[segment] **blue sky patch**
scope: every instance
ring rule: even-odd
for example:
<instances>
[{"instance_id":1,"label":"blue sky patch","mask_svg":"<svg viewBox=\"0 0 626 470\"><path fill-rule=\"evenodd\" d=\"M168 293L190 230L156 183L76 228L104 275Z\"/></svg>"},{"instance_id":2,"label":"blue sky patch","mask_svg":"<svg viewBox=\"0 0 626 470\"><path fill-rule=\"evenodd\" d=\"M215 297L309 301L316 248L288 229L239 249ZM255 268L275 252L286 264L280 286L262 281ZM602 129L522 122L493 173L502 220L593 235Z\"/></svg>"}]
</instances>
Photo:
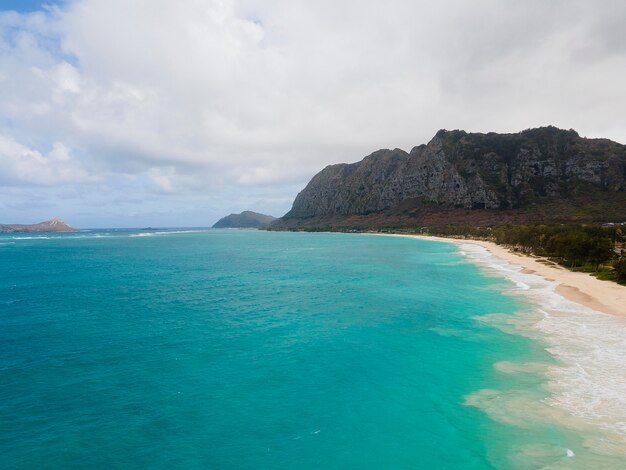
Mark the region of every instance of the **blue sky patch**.
<instances>
[{"instance_id":1,"label":"blue sky patch","mask_svg":"<svg viewBox=\"0 0 626 470\"><path fill-rule=\"evenodd\" d=\"M40 0L0 0L0 11L4 11L11 10L23 13L36 11L42 9L43 5L48 4L59 4L62 2L56 1L52 1L48 0L44 1Z\"/></svg>"}]
</instances>

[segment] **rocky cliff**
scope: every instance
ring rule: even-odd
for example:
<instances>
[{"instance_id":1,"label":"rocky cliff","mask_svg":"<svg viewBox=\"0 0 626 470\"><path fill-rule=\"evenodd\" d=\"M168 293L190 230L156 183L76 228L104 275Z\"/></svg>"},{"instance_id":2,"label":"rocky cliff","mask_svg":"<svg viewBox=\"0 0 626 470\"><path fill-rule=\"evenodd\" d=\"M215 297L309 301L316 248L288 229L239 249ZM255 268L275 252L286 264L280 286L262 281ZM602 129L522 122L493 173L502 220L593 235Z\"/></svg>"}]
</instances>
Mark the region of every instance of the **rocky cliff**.
<instances>
[{"instance_id":1,"label":"rocky cliff","mask_svg":"<svg viewBox=\"0 0 626 470\"><path fill-rule=\"evenodd\" d=\"M376 151L358 163L332 165L319 172L297 196L290 211L273 225L276 229L323 226L413 225L417 223L483 223L548 221L626 221L626 146L606 139L582 139L575 131L544 127L513 134L477 133L440 130L427 145L416 146L408 153L400 149Z\"/></svg>"},{"instance_id":2,"label":"rocky cliff","mask_svg":"<svg viewBox=\"0 0 626 470\"><path fill-rule=\"evenodd\" d=\"M213 228L262 228L267 226L276 219L275 217L250 211L244 211L239 214L231 214L221 219L213 225Z\"/></svg>"},{"instance_id":3,"label":"rocky cliff","mask_svg":"<svg viewBox=\"0 0 626 470\"><path fill-rule=\"evenodd\" d=\"M54 218L49 220L35 224L12 224L4 225L0 224L0 233L25 232L75 232L77 230L67 224L59 218Z\"/></svg>"}]
</instances>

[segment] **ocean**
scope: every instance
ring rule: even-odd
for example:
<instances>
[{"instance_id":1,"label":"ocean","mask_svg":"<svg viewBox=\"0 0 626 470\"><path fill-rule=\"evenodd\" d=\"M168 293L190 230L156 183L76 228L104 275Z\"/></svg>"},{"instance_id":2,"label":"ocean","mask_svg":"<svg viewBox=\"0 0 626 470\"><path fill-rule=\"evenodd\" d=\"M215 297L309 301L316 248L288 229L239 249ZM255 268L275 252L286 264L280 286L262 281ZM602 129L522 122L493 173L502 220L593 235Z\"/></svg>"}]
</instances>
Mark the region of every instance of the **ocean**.
<instances>
[{"instance_id":1,"label":"ocean","mask_svg":"<svg viewBox=\"0 0 626 470\"><path fill-rule=\"evenodd\" d=\"M621 319L589 311L556 295L550 282L521 272L477 246L398 237L349 234L180 229L176 230L98 230L67 234L4 234L0 238L0 469L58 468L365 469L450 469L625 468L626 376L626 325Z\"/></svg>"}]
</instances>

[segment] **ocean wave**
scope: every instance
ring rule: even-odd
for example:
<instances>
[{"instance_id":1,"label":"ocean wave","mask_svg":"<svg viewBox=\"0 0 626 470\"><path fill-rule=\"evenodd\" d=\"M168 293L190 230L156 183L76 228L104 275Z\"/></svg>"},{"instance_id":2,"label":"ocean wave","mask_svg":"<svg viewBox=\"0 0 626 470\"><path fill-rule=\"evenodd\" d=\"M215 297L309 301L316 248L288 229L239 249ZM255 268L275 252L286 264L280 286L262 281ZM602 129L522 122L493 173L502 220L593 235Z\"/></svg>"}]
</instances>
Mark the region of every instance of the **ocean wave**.
<instances>
[{"instance_id":1,"label":"ocean wave","mask_svg":"<svg viewBox=\"0 0 626 470\"><path fill-rule=\"evenodd\" d=\"M626 333L626 318L602 313L564 298L555 291L559 283L524 271L521 267L496 257L483 247L471 244L461 244L460 252L489 274L503 276L512 282L514 286L507 292L525 302L528 309L516 315L490 314L476 318L491 324L510 334L523 335L542 342L546 350L557 360L557 364L513 364L502 361L494 366L502 373L523 373L535 371L545 375L547 395L536 404L526 399L520 409L535 419L548 419L587 434L586 446L592 446L597 453L626 456ZM502 413L520 405L521 395L513 393L510 397L485 391L469 398L468 404L480 407L497 420L524 418L520 416L506 418ZM565 416L558 410L566 411ZM494 402L494 396L500 399Z\"/></svg>"},{"instance_id":2,"label":"ocean wave","mask_svg":"<svg viewBox=\"0 0 626 470\"><path fill-rule=\"evenodd\" d=\"M116 238L116 236L115 235L94 233L94 234L72 235L67 236L55 237L55 239L62 240L70 240L83 239L106 238Z\"/></svg>"},{"instance_id":3,"label":"ocean wave","mask_svg":"<svg viewBox=\"0 0 626 470\"><path fill-rule=\"evenodd\" d=\"M167 235L176 234L199 233L203 233L208 231L206 230L174 230L170 231L159 231L151 232L133 233L128 236L131 237L144 237L152 236Z\"/></svg>"},{"instance_id":4,"label":"ocean wave","mask_svg":"<svg viewBox=\"0 0 626 470\"><path fill-rule=\"evenodd\" d=\"M203 233L208 231L206 230L196 230L166 230L147 232L134 232L126 233L122 231L118 233L104 232L84 231L74 234L66 234L66 233L54 235L23 235L7 237L8 240L70 240L83 239L106 238L139 237L160 236L177 234L198 233Z\"/></svg>"},{"instance_id":5,"label":"ocean wave","mask_svg":"<svg viewBox=\"0 0 626 470\"><path fill-rule=\"evenodd\" d=\"M109 234L80 234L74 235L62 234L57 235L49 236L18 236L9 238L12 240L54 240L56 241L63 240L92 239L97 238L113 238L116 236Z\"/></svg>"},{"instance_id":6,"label":"ocean wave","mask_svg":"<svg viewBox=\"0 0 626 470\"><path fill-rule=\"evenodd\" d=\"M12 240L29 240L46 239L50 239L53 237L45 236L14 236L16 237L11 237Z\"/></svg>"}]
</instances>

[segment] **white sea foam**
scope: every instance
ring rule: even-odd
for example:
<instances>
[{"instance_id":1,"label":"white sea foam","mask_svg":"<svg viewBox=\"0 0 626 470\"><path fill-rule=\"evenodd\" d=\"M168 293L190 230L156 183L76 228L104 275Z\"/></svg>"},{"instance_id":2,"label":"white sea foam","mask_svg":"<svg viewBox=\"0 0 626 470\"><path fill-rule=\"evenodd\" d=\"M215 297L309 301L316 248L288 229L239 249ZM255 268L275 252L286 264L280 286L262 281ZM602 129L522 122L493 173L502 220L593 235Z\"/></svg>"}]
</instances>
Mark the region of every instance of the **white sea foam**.
<instances>
[{"instance_id":1,"label":"white sea foam","mask_svg":"<svg viewBox=\"0 0 626 470\"><path fill-rule=\"evenodd\" d=\"M198 233L208 232L204 230L194 229L196 230L177 230L145 232L127 234L123 232L115 233L105 232L107 233L94 233L83 229L79 234L64 234L60 236L35 235L29 236L13 236L8 239L13 240L65 240L87 239L102 238L116 238L129 236L130 237L140 237L157 236L177 234Z\"/></svg>"},{"instance_id":2,"label":"white sea foam","mask_svg":"<svg viewBox=\"0 0 626 470\"><path fill-rule=\"evenodd\" d=\"M11 237L11 239L16 240L28 240L45 239L49 239L52 237L44 236L14 236L16 237Z\"/></svg>"},{"instance_id":3,"label":"white sea foam","mask_svg":"<svg viewBox=\"0 0 626 470\"><path fill-rule=\"evenodd\" d=\"M197 229L195 230L180 230L164 231L154 232L157 234L175 234L194 233L204 233L209 231L207 230L201 230Z\"/></svg>"},{"instance_id":4,"label":"white sea foam","mask_svg":"<svg viewBox=\"0 0 626 470\"><path fill-rule=\"evenodd\" d=\"M500 372L506 374L517 374L521 373L534 374L547 374L549 367L549 365L545 363L531 362L517 363L506 361L502 361L494 364L495 369Z\"/></svg>"},{"instance_id":5,"label":"white sea foam","mask_svg":"<svg viewBox=\"0 0 626 470\"><path fill-rule=\"evenodd\" d=\"M114 235L106 234L89 234L71 235L66 234L58 236L19 236L11 237L11 240L52 240L56 241L71 240L83 239L106 238L114 238Z\"/></svg>"},{"instance_id":6,"label":"white sea foam","mask_svg":"<svg viewBox=\"0 0 626 470\"><path fill-rule=\"evenodd\" d=\"M54 238L57 240L71 240L83 239L106 238L115 238L115 236L114 235L106 234L85 234L81 235L71 235L59 237Z\"/></svg>"},{"instance_id":7,"label":"white sea foam","mask_svg":"<svg viewBox=\"0 0 626 470\"><path fill-rule=\"evenodd\" d=\"M178 234L195 233L199 233L206 232L206 230L174 230L170 231L163 231L147 232L131 234L128 236L133 237L143 237L152 236L165 235Z\"/></svg>"},{"instance_id":8,"label":"white sea foam","mask_svg":"<svg viewBox=\"0 0 626 470\"><path fill-rule=\"evenodd\" d=\"M547 280L539 275L524 273L521 267L496 257L483 247L473 244L461 244L461 253L489 273L504 276L516 286L508 292L530 302L528 311L515 316L494 314L484 316L479 319L494 324L508 333L525 335L541 340L546 346L546 350L559 361L556 365L547 365L545 372L549 396L542 400L544 405L566 411L575 421L565 419L557 413L552 417L567 426L579 428L584 425L609 432L600 438L586 440L589 446L619 449L626 455L626 318L598 312L569 300L554 291L559 282ZM503 372L514 372L516 367L508 363L499 363L496 367ZM484 396L477 395L470 399L470 404L478 404ZM520 365L520 372L527 371L528 367ZM547 413L544 406L541 414Z\"/></svg>"}]
</instances>

